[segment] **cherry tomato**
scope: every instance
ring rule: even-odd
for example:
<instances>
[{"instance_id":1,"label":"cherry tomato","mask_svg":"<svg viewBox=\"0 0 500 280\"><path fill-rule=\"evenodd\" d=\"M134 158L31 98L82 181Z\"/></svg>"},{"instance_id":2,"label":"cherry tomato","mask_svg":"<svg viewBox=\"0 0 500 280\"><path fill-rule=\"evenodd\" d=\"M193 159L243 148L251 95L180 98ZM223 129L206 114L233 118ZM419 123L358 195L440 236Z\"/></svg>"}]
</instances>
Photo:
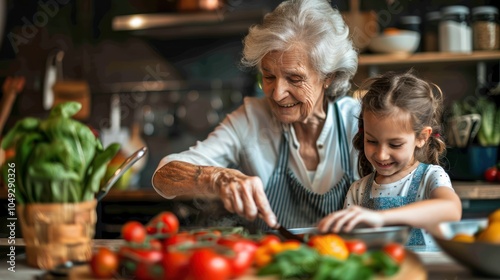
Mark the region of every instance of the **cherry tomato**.
<instances>
[{"instance_id":1,"label":"cherry tomato","mask_svg":"<svg viewBox=\"0 0 500 280\"><path fill-rule=\"evenodd\" d=\"M397 264L401 264L403 261L405 257L405 251L404 246L398 243L388 243L382 248L383 252L384 252L392 258Z\"/></svg>"},{"instance_id":2,"label":"cherry tomato","mask_svg":"<svg viewBox=\"0 0 500 280\"><path fill-rule=\"evenodd\" d=\"M197 231L193 232L193 234L198 241L216 241L222 236L222 232L218 230L200 230L202 231Z\"/></svg>"},{"instance_id":3,"label":"cherry tomato","mask_svg":"<svg viewBox=\"0 0 500 280\"><path fill-rule=\"evenodd\" d=\"M495 166L488 168L484 173L484 179L489 182L493 182L497 180L497 179L500 175L500 173L497 167Z\"/></svg>"},{"instance_id":4,"label":"cherry tomato","mask_svg":"<svg viewBox=\"0 0 500 280\"><path fill-rule=\"evenodd\" d=\"M176 215L169 211L165 211L158 214L147 224L146 228L148 234L154 234L159 233L166 234L166 233L170 234L177 233L179 228L179 221Z\"/></svg>"},{"instance_id":5,"label":"cherry tomato","mask_svg":"<svg viewBox=\"0 0 500 280\"><path fill-rule=\"evenodd\" d=\"M196 237L191 234L187 232L181 232L176 234L175 234L167 238L163 241L163 246L166 250L170 246L180 244L192 244L196 243Z\"/></svg>"},{"instance_id":6,"label":"cherry tomato","mask_svg":"<svg viewBox=\"0 0 500 280\"><path fill-rule=\"evenodd\" d=\"M162 264L164 272L164 279L175 280L183 280L187 277L189 270L189 264L192 252L188 251L183 251L173 249L175 250L167 250L163 257Z\"/></svg>"},{"instance_id":7,"label":"cherry tomato","mask_svg":"<svg viewBox=\"0 0 500 280\"><path fill-rule=\"evenodd\" d=\"M201 248L199 249L195 249L190 260L189 267L190 270L188 278L190 280L196 280L200 279L207 280L223 280L230 279L231 275L231 269L230 265L227 260L223 257L219 255L209 248Z\"/></svg>"},{"instance_id":8,"label":"cherry tomato","mask_svg":"<svg viewBox=\"0 0 500 280\"><path fill-rule=\"evenodd\" d=\"M258 247L257 243L251 240L235 236L230 237L221 237L216 243L225 246L231 249L234 254L226 257L231 267L232 274L231 272L232 277L238 277L246 273L253 264L254 256L256 251Z\"/></svg>"},{"instance_id":9,"label":"cherry tomato","mask_svg":"<svg viewBox=\"0 0 500 280\"><path fill-rule=\"evenodd\" d=\"M137 243L142 243L145 241L146 237L146 230L142 224L140 222L136 221L129 221L123 225L121 232L122 236L125 241Z\"/></svg>"},{"instance_id":10,"label":"cherry tomato","mask_svg":"<svg viewBox=\"0 0 500 280\"><path fill-rule=\"evenodd\" d=\"M125 269L131 267L133 271L127 271L127 274L133 275L132 279L145 280L151 280L158 279L163 277L163 271L161 262L163 258L163 254L161 250L140 248L135 248L124 246L119 249L119 256L122 264L124 264ZM132 263L132 265L128 265L128 263Z\"/></svg>"},{"instance_id":11,"label":"cherry tomato","mask_svg":"<svg viewBox=\"0 0 500 280\"><path fill-rule=\"evenodd\" d=\"M114 252L107 248L101 246L95 254L93 254L90 262L90 266L93 276L97 278L111 278L115 274L117 270L119 265L119 261L118 256Z\"/></svg>"},{"instance_id":12,"label":"cherry tomato","mask_svg":"<svg viewBox=\"0 0 500 280\"><path fill-rule=\"evenodd\" d=\"M273 234L265 234L259 241L259 246L264 246L271 243L275 243L276 244L281 243L281 239L277 236Z\"/></svg>"},{"instance_id":13,"label":"cherry tomato","mask_svg":"<svg viewBox=\"0 0 500 280\"><path fill-rule=\"evenodd\" d=\"M356 254L360 255L366 252L367 250L367 246L365 242L361 240L355 239L353 239L349 240L345 240L345 243L350 254Z\"/></svg>"}]
</instances>

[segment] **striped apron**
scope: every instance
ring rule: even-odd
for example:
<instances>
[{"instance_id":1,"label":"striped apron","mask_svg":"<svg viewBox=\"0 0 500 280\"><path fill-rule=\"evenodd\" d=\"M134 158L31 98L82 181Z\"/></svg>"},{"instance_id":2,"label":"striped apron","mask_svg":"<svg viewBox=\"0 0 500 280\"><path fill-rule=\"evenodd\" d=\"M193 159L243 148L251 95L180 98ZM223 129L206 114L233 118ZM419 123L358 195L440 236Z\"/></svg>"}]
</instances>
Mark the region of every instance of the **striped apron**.
<instances>
[{"instance_id":1,"label":"striped apron","mask_svg":"<svg viewBox=\"0 0 500 280\"><path fill-rule=\"evenodd\" d=\"M338 134L338 140L340 144L341 160L341 165L345 173L338 183L331 188L327 193L321 194L315 193L305 188L288 167L289 150L289 146L287 138L284 134L280 146L278 163L266 187L265 191L271 207L276 216L279 223L285 227L290 228L306 227L315 226L320 219L337 210L342 209L347 192L353 179L353 173L350 167L350 160L347 135L338 106L335 103L335 113L337 122ZM269 229L265 223L258 221L260 228L264 230Z\"/></svg>"},{"instance_id":2,"label":"striped apron","mask_svg":"<svg viewBox=\"0 0 500 280\"><path fill-rule=\"evenodd\" d=\"M412 181L407 196L403 197L402 196L392 197L382 197L370 198L371 191L376 172L373 172L368 182L362 198L362 206L374 210L383 210L400 207L411 203L415 202L420 184L423 176L429 165L428 164L420 163L413 175ZM410 232L409 238L406 244L407 246L418 245L425 245L425 242L422 229L412 228Z\"/></svg>"}]
</instances>

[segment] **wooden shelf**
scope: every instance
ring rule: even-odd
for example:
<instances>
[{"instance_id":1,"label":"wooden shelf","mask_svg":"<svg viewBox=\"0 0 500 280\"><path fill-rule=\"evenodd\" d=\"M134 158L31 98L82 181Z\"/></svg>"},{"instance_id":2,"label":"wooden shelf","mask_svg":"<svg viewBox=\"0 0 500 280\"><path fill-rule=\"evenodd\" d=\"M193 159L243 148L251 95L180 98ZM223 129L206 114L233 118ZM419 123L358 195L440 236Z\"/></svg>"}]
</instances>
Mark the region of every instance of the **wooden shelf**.
<instances>
[{"instance_id":1,"label":"wooden shelf","mask_svg":"<svg viewBox=\"0 0 500 280\"><path fill-rule=\"evenodd\" d=\"M411 54L385 54L363 55L359 55L359 66L371 66L394 65L416 64L423 63L461 62L476 62L485 61L500 60L500 51L478 51L468 54L447 53L435 52L427 52Z\"/></svg>"}]
</instances>

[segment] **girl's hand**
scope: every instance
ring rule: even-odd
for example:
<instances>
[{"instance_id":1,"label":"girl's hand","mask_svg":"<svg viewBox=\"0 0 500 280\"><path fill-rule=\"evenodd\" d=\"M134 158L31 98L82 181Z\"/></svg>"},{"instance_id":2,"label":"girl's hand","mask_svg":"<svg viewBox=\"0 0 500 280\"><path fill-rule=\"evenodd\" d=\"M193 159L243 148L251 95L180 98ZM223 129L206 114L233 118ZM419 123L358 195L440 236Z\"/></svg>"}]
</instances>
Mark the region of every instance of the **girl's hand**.
<instances>
[{"instance_id":1,"label":"girl's hand","mask_svg":"<svg viewBox=\"0 0 500 280\"><path fill-rule=\"evenodd\" d=\"M371 227L382 227L384 224L384 220L382 215L379 211L375 211L358 206L351 206L351 207L338 211L332 213L322 219L318 225L319 232L332 232L337 233L341 231L348 232L352 230L357 225L361 223L365 224Z\"/></svg>"},{"instance_id":2,"label":"girl's hand","mask_svg":"<svg viewBox=\"0 0 500 280\"><path fill-rule=\"evenodd\" d=\"M237 214L251 221L255 220L258 216L264 220L271 228L277 227L277 219L271 208L264 190L263 184L260 178L255 176L248 176L237 170L224 168L217 168L213 175L211 185L215 193L218 193L225 207L229 212Z\"/></svg>"}]
</instances>

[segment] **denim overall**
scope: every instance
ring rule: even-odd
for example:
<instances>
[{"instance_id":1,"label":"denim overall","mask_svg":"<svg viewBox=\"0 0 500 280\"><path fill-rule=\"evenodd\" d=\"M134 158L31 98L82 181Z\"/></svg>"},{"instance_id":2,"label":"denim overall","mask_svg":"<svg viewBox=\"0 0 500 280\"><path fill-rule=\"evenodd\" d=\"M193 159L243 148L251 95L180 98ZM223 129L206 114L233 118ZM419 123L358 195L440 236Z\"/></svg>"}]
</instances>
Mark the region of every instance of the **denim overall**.
<instances>
[{"instance_id":1,"label":"denim overall","mask_svg":"<svg viewBox=\"0 0 500 280\"><path fill-rule=\"evenodd\" d=\"M266 187L265 191L271 207L277 217L277 221L285 227L290 228L305 227L314 226L320 219L333 212L343 208L344 201L349 187L353 180L353 176L350 166L350 160L348 146L348 141L344 125L342 121L338 106L335 103L335 112L339 131L338 136L341 152L341 166L345 172L340 181L327 192L323 194L314 193L303 186L288 167L289 149L288 139L283 135L280 147L278 163ZM266 224L259 221L258 226L262 229L268 229Z\"/></svg>"},{"instance_id":2,"label":"denim overall","mask_svg":"<svg viewBox=\"0 0 500 280\"><path fill-rule=\"evenodd\" d=\"M383 210L400 207L411 203L415 202L420 184L423 176L429 165L428 164L420 163L414 172L410 187L406 197L401 196L393 197L381 197L371 198L370 196L373 182L375 178L376 172L373 172L369 180L363 195L362 202L363 207L375 210ZM413 228L412 227L408 241L406 244L407 246L420 245L425 245L424 237L421 229Z\"/></svg>"}]
</instances>

